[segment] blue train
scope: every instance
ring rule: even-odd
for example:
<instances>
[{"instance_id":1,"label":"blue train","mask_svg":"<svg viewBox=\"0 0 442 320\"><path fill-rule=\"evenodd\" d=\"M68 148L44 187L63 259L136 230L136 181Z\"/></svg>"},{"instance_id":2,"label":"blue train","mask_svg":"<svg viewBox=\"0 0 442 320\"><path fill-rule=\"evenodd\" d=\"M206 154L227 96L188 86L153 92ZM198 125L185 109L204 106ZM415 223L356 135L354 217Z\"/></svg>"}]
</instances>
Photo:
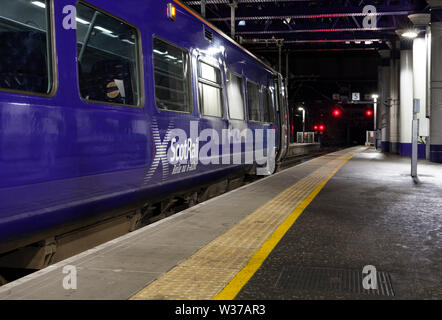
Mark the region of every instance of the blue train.
<instances>
[{"instance_id":1,"label":"blue train","mask_svg":"<svg viewBox=\"0 0 442 320\"><path fill-rule=\"evenodd\" d=\"M276 161L281 162L288 149L287 99L282 76L177 0L130 0L124 1L90 0L86 2L71 0L0 0L0 254L22 247L81 225L81 221L90 221L104 213L145 203L195 185L206 184L236 172L253 170L256 165L244 164L216 164L188 166L185 170L167 162L166 150L171 144L170 130L178 128L189 134L191 123L197 121L199 132L210 129L220 132L224 129L276 129ZM203 148L191 141L189 147Z\"/></svg>"}]
</instances>

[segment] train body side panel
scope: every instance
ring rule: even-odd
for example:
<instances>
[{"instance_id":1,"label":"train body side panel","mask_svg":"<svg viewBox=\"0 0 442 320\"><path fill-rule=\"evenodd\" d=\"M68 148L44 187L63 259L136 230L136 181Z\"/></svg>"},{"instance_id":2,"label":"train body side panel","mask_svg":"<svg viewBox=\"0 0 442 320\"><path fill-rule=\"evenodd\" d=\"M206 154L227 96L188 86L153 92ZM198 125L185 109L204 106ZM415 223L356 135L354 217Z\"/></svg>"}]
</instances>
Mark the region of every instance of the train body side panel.
<instances>
[{"instance_id":1,"label":"train body side panel","mask_svg":"<svg viewBox=\"0 0 442 320\"><path fill-rule=\"evenodd\" d=\"M58 81L59 87L54 97L44 97L6 92L0 92L0 240L12 239L33 233L142 200L153 200L162 195L183 189L189 186L209 182L250 166L213 164L205 166L198 164L196 169L174 175L174 167L158 155L159 147L171 129L176 128L182 129L189 136L192 121L197 123L199 132L205 129L213 129L221 135L222 129L271 128L272 124L251 124L247 121L228 120L226 92L224 92L224 118L201 117L199 107L196 70L192 70L192 90L193 110L191 114L183 114L159 111L155 103L152 48L153 36L159 36L189 51L194 59L196 53L208 53L221 64L224 82L226 68L263 85L272 85L274 76L270 70L214 31L214 39L211 43L204 38L203 23L185 10L179 7L176 22L171 22L165 15L167 1L149 1L133 0L124 2L116 1L92 0L89 3L138 27L141 34L145 102L141 108L93 103L82 100L79 96L75 30L63 29L63 6L76 4L73 0L54 1Z\"/></svg>"}]
</instances>

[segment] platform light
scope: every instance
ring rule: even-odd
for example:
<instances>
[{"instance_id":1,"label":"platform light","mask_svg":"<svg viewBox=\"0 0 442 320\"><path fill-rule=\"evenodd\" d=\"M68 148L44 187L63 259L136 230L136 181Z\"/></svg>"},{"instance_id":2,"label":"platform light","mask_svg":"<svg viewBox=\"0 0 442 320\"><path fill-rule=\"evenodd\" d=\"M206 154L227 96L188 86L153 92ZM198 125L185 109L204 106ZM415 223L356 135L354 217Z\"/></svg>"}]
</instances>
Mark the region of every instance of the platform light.
<instances>
[{"instance_id":1,"label":"platform light","mask_svg":"<svg viewBox=\"0 0 442 320\"><path fill-rule=\"evenodd\" d=\"M112 31L107 29L100 26L95 26L94 28L102 32L107 34L111 34L113 33Z\"/></svg>"},{"instance_id":2,"label":"platform light","mask_svg":"<svg viewBox=\"0 0 442 320\"><path fill-rule=\"evenodd\" d=\"M167 8L167 15L170 20L175 21L176 17L176 8L172 3L168 3Z\"/></svg>"},{"instance_id":3,"label":"platform light","mask_svg":"<svg viewBox=\"0 0 442 320\"><path fill-rule=\"evenodd\" d=\"M40 1L33 1L30 3L41 8L46 8L46 4Z\"/></svg>"},{"instance_id":4,"label":"platform light","mask_svg":"<svg viewBox=\"0 0 442 320\"><path fill-rule=\"evenodd\" d=\"M409 30L402 33L402 37L408 38L409 39L413 39L417 37L418 35L418 33L414 30Z\"/></svg>"},{"instance_id":5,"label":"platform light","mask_svg":"<svg viewBox=\"0 0 442 320\"><path fill-rule=\"evenodd\" d=\"M245 20L241 20L240 22L239 20L238 26L246 26L246 21Z\"/></svg>"},{"instance_id":6,"label":"platform light","mask_svg":"<svg viewBox=\"0 0 442 320\"><path fill-rule=\"evenodd\" d=\"M372 99L378 99L379 97L379 95L377 94L373 94L372 97Z\"/></svg>"},{"instance_id":7,"label":"platform light","mask_svg":"<svg viewBox=\"0 0 442 320\"><path fill-rule=\"evenodd\" d=\"M78 17L76 17L76 21L82 24L83 24L87 25L91 23L87 21Z\"/></svg>"}]
</instances>

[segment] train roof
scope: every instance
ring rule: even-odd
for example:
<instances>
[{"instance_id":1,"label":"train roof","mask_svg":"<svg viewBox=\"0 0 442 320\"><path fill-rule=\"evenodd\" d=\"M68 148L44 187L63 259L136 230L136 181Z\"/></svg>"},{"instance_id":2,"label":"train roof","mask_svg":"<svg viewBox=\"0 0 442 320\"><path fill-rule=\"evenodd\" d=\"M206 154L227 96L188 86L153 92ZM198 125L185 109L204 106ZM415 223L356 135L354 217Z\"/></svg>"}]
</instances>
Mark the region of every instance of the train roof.
<instances>
[{"instance_id":1,"label":"train roof","mask_svg":"<svg viewBox=\"0 0 442 320\"><path fill-rule=\"evenodd\" d=\"M211 28L224 38L242 50L250 56L257 61L262 64L276 74L280 73L267 64L255 55L245 48L218 28L199 15L199 14L189 7L180 1L178 0L173 0L173 1L191 14L205 24Z\"/></svg>"}]
</instances>

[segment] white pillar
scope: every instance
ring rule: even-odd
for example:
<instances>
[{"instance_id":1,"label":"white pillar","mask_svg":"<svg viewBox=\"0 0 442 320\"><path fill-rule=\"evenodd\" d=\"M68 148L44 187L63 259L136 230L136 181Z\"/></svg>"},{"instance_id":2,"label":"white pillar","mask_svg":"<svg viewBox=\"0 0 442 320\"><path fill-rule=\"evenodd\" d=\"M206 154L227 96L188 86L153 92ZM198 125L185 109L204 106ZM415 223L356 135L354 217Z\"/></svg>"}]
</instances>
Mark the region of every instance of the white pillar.
<instances>
[{"instance_id":1,"label":"white pillar","mask_svg":"<svg viewBox=\"0 0 442 320\"><path fill-rule=\"evenodd\" d=\"M399 118L399 80L399 61L396 57L395 49L394 51L393 49L390 67L391 72L390 73L390 136L389 134L390 142L389 151L393 153L399 153L399 132L398 134L399 126L398 122Z\"/></svg>"},{"instance_id":2,"label":"white pillar","mask_svg":"<svg viewBox=\"0 0 442 320\"><path fill-rule=\"evenodd\" d=\"M432 21L431 28L431 84L431 104L430 127L430 160L434 162L438 162L442 163L442 21Z\"/></svg>"},{"instance_id":3,"label":"white pillar","mask_svg":"<svg viewBox=\"0 0 442 320\"><path fill-rule=\"evenodd\" d=\"M417 116L420 122L422 127L426 118L427 88L427 47L426 38L421 37L414 39L413 44L413 90L414 98L420 100L420 112ZM418 158L426 158L425 144L420 144L418 147Z\"/></svg>"},{"instance_id":4,"label":"white pillar","mask_svg":"<svg viewBox=\"0 0 442 320\"><path fill-rule=\"evenodd\" d=\"M400 114L399 112L400 120L399 128L400 148L400 154L404 156L411 156L411 138L413 114L413 50L401 50L400 67Z\"/></svg>"},{"instance_id":5,"label":"white pillar","mask_svg":"<svg viewBox=\"0 0 442 320\"><path fill-rule=\"evenodd\" d=\"M381 65L379 68L380 77L378 88L379 86L378 119L378 127L381 131L381 148L382 152L389 152L390 123L390 109L389 105L391 100L390 99L390 75L391 71L390 62L390 52L387 50L383 50L379 52L381 56Z\"/></svg>"}]
</instances>

